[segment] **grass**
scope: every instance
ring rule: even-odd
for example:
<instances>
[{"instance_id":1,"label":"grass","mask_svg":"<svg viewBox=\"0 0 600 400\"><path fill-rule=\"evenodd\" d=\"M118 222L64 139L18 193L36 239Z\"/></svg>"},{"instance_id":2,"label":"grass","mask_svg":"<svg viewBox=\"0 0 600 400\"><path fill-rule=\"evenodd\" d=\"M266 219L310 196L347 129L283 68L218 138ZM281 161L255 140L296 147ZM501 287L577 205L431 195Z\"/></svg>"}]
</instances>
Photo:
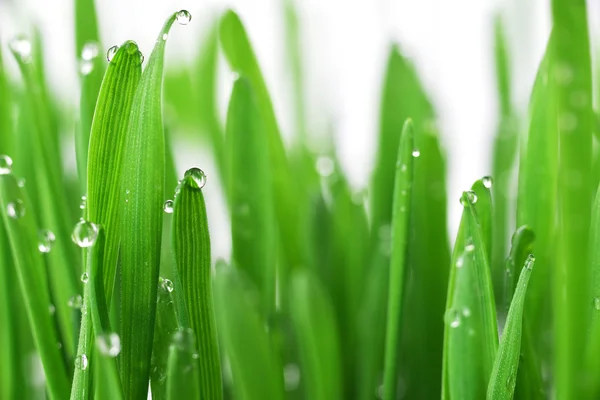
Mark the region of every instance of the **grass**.
<instances>
[{"instance_id":1,"label":"grass","mask_svg":"<svg viewBox=\"0 0 600 400\"><path fill-rule=\"evenodd\" d=\"M317 399L595 399L600 397L600 212L598 130L592 90L598 77L591 59L585 0L552 0L552 30L532 88L528 113L512 104L511 51L500 16L493 24L498 100L498 121L488 176L479 179L461 195L462 217L458 231L450 239L447 228L446 157L440 142L435 110L415 69L398 44L391 44L382 80L379 131L374 169L366 197L350 185L333 147L315 149L306 115L300 34L302 25L292 0L284 0L286 55L293 89L294 141L285 145L267 84L241 18L232 10L225 11L210 26L194 63L164 68L169 31L191 22L191 15L183 9L168 16L146 60L133 40L112 49L106 62L93 0L75 1L75 42L81 89L76 112L56 101L45 76L42 35L18 36L0 50L0 348L0 399L146 399L150 390L153 399ZM230 258L212 263L209 214L203 194L220 189L225 193L232 243ZM173 143L180 139L180 126L195 134L196 144L211 150L219 174L207 182L201 165L189 165L184 173L175 169ZM224 121L217 104L218 59L222 55L236 76ZM66 170L61 150L64 120L78 119L74 136L77 172ZM6 64L17 64L18 74L8 74ZM166 107L173 109L172 118L162 118Z\"/></svg>"}]
</instances>

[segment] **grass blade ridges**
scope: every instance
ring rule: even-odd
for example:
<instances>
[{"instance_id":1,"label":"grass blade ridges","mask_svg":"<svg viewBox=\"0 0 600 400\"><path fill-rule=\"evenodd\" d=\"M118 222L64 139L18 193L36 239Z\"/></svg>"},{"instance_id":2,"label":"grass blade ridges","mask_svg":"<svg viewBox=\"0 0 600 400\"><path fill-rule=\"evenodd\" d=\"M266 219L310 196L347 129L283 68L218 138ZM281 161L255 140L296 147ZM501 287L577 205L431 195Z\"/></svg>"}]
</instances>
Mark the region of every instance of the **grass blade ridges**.
<instances>
[{"instance_id":1,"label":"grass blade ridges","mask_svg":"<svg viewBox=\"0 0 600 400\"><path fill-rule=\"evenodd\" d=\"M384 400L395 400L398 380L398 359L397 355L400 341L400 326L404 296L407 245L409 236L410 206L412 191L413 169L414 159L413 154L414 148L414 128L411 120L407 120L404 124L399 145L397 158L391 230L391 250L388 296L384 370Z\"/></svg>"},{"instance_id":2,"label":"grass blade ridges","mask_svg":"<svg viewBox=\"0 0 600 400\"><path fill-rule=\"evenodd\" d=\"M195 335L193 340L187 337L190 333L184 330L178 332L182 344L171 351L172 368L180 368L182 363L189 362L190 353L197 345L199 358L192 361L200 373L199 388L199 398L222 399L221 369L214 312L211 276L211 251L206 208L202 191L205 177L199 169L193 168L187 171L179 187L175 199L173 217L173 246L176 265L183 298L187 307L187 314L190 320L191 335Z\"/></svg>"},{"instance_id":3,"label":"grass blade ridges","mask_svg":"<svg viewBox=\"0 0 600 400\"><path fill-rule=\"evenodd\" d=\"M588 282L589 274L587 268L589 225L593 195L591 184L591 158L593 125L591 63L586 4L586 0L552 0L553 33L555 37L551 79L556 85L555 99L557 108L559 137L558 176L558 236L557 261L554 276L554 333L556 398L580 398L581 386L581 364L588 312L590 306L588 300L589 287Z\"/></svg>"},{"instance_id":4,"label":"grass blade ridges","mask_svg":"<svg viewBox=\"0 0 600 400\"><path fill-rule=\"evenodd\" d=\"M512 400L513 398L521 351L522 322L525 299L525 295L535 259L532 255L529 255L521 271L516 290L508 314L505 327L502 336L490 380L487 393L487 399L492 400Z\"/></svg>"},{"instance_id":5,"label":"grass blade ridges","mask_svg":"<svg viewBox=\"0 0 600 400\"><path fill-rule=\"evenodd\" d=\"M181 11L168 18L159 35L134 97L125 149L126 154L135 154L137 157L126 157L124 161L124 179L125 203L122 216L121 245L122 296L121 301L121 331L122 347L120 369L125 398L145 398L148 390L156 306L157 285L160 259L165 179L165 143L162 118L162 82L165 45L169 30L177 18L186 24L190 18L188 11Z\"/></svg>"},{"instance_id":6,"label":"grass blade ridges","mask_svg":"<svg viewBox=\"0 0 600 400\"><path fill-rule=\"evenodd\" d=\"M69 389L69 381L65 364L61 352L57 346L59 339L49 308L51 304L48 279L42 255L38 250L38 235L33 208L25 194L17 185L17 181L12 174L0 175L0 205L5 226L7 230L12 252L17 269L17 274L22 296L25 301L27 313L32 330L36 346L40 356L46 377L49 396L53 399L63 399L68 397Z\"/></svg>"}]
</instances>

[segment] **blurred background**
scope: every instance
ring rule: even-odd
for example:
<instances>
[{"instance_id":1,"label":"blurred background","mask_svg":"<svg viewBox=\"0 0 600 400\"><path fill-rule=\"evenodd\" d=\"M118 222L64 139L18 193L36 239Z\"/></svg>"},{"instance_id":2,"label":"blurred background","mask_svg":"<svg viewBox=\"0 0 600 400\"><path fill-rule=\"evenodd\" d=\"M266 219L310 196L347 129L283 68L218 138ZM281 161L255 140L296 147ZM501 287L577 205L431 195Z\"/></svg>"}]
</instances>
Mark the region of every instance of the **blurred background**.
<instances>
[{"instance_id":1,"label":"blurred background","mask_svg":"<svg viewBox=\"0 0 600 400\"><path fill-rule=\"evenodd\" d=\"M475 180L490 173L492 140L497 122L493 51L493 18L500 12L505 20L510 45L514 101L524 116L527 111L527 101L537 66L542 55L549 30L549 1L543 0L362 0L296 0L304 73L308 130L311 136L319 137L331 132L343 167L357 192L367 187L374 159L382 80L389 44L396 41L402 50L414 63L437 110L442 138L448 157L449 230L456 232L460 215L459 195ZM220 11L232 6L243 19L261 64L284 136L290 139L294 125L293 92L285 50L284 0L208 0L202 1L102 0L95 3L99 14L102 44L105 49L129 39L136 40L147 57L164 18L174 10L188 9L193 17L190 25L173 29L167 49L167 70L193 61L200 50L202 39ZM77 64L74 59L73 0L0 0L0 36L3 47L16 34L29 32L32 23L38 24L42 32L50 87L67 108L77 108L79 99ZM206 171L210 184L205 188L214 240L214 256L227 256L230 240L226 211L208 146L204 146L192 135L184 135L175 143L176 161L181 174L188 166L195 165ZM219 102L224 116L232 77L222 59L220 77ZM73 140L65 143L65 158L75 167ZM599 15L600 0L590 0L590 16ZM591 30L598 32L597 22L590 18Z\"/></svg>"}]
</instances>

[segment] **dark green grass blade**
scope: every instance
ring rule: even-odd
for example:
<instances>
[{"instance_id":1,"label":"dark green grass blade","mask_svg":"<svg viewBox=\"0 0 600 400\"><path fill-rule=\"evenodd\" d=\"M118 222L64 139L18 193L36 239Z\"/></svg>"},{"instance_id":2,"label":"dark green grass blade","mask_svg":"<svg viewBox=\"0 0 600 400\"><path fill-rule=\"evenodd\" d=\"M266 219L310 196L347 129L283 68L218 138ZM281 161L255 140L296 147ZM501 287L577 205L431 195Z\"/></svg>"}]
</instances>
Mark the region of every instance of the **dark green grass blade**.
<instances>
[{"instance_id":1,"label":"dark green grass blade","mask_svg":"<svg viewBox=\"0 0 600 400\"><path fill-rule=\"evenodd\" d=\"M216 397L204 397L203 394L209 392L214 392L215 388L213 385L214 381L209 383L210 387L206 388L202 385L201 381L207 382L203 379L199 378L198 361L202 358L196 351L196 335L190 328L186 328L175 331L173 342L169 349L167 380L167 399L173 400L186 399L216 399L220 398L220 394ZM222 392L219 386L218 393Z\"/></svg>"},{"instance_id":2,"label":"dark green grass blade","mask_svg":"<svg viewBox=\"0 0 600 400\"><path fill-rule=\"evenodd\" d=\"M398 367L398 359L397 355L399 346L402 314L406 273L407 246L409 239L410 208L412 193L413 170L414 158L412 153L415 149L414 142L414 128L411 120L407 120L404 125L398 150L394 188L394 195L391 230L391 250L387 312L384 370L384 386L383 399L392 400L397 397Z\"/></svg>"},{"instance_id":3,"label":"dark green grass blade","mask_svg":"<svg viewBox=\"0 0 600 400\"><path fill-rule=\"evenodd\" d=\"M237 269L218 265L215 283L215 302L218 331L224 352L230 363L233 380L233 392L236 399L245 400L258 400L267 399L280 400L284 398L283 374L279 359L279 354L275 351L268 334L264 328L264 323L255 301L256 293L250 282L242 276L243 272Z\"/></svg>"},{"instance_id":4,"label":"dark green grass blade","mask_svg":"<svg viewBox=\"0 0 600 400\"><path fill-rule=\"evenodd\" d=\"M290 301L291 317L295 328L299 349L304 393L304 397L317 400L336 399L341 399L342 388L341 359L337 327L335 323L334 310L330 300L317 279L308 271L299 271L291 276L291 288Z\"/></svg>"},{"instance_id":5,"label":"dark green grass blade","mask_svg":"<svg viewBox=\"0 0 600 400\"><path fill-rule=\"evenodd\" d=\"M300 238L300 217L297 211L297 189L292 178L272 103L255 55L243 26L237 14L230 10L222 16L220 24L220 41L226 57L232 69L242 75L248 78L255 92L257 102L266 133L273 184L274 201L280 234L288 266L295 267L306 263L306 249Z\"/></svg>"},{"instance_id":6,"label":"dark green grass blade","mask_svg":"<svg viewBox=\"0 0 600 400\"><path fill-rule=\"evenodd\" d=\"M135 154L137 157L126 157L124 161L124 177L125 203L122 216L121 245L122 292L121 294L122 346L120 370L125 396L134 399L145 398L148 388L156 307L156 287L160 263L161 240L165 178L165 146L162 121L161 92L165 43L163 35L167 35L178 14L174 13L166 22L158 36L156 43L140 82L133 101L125 151L129 154Z\"/></svg>"},{"instance_id":7,"label":"dark green grass blade","mask_svg":"<svg viewBox=\"0 0 600 400\"><path fill-rule=\"evenodd\" d=\"M236 266L244 270L259 290L261 298L261 311L266 319L275 312L275 270L276 260L275 221L272 197L271 174L268 158L268 149L264 144L267 138L257 104L254 90L248 80L243 76L235 82L229 106L226 133L227 140L228 190L231 208L232 240L233 259Z\"/></svg>"},{"instance_id":8,"label":"dark green grass blade","mask_svg":"<svg viewBox=\"0 0 600 400\"><path fill-rule=\"evenodd\" d=\"M500 400L512 400L513 398L521 350L522 321L526 290L535 260L533 256L530 255L521 271L514 297L512 301L496 357L487 392L487 399Z\"/></svg>"},{"instance_id":9,"label":"dark green grass blade","mask_svg":"<svg viewBox=\"0 0 600 400\"><path fill-rule=\"evenodd\" d=\"M591 60L590 56L586 4L585 0L552 0L552 16L555 39L553 46L552 79L556 85L555 99L557 108L559 137L558 176L558 244L554 284L555 331L555 378L557 398L579 398L581 387L581 360L587 320L585 311L589 292L587 268L589 225L593 192L591 185L591 159L593 122L592 101Z\"/></svg>"},{"instance_id":10,"label":"dark green grass blade","mask_svg":"<svg viewBox=\"0 0 600 400\"><path fill-rule=\"evenodd\" d=\"M0 396L7 399L14 398L17 392L16 386L24 383L20 379L17 369L19 365L17 359L19 356L16 352L16 337L17 329L14 323L18 317L11 303L11 295L15 294L19 296L21 295L11 290L12 275L11 270L14 268L10 246L5 228L2 223L0 226L0 324L5 328L0 331L0 347L5 349L0 355Z\"/></svg>"},{"instance_id":11,"label":"dark green grass blade","mask_svg":"<svg viewBox=\"0 0 600 400\"><path fill-rule=\"evenodd\" d=\"M173 218L173 246L176 264L185 302L192 332L195 336L194 343L198 350L198 361L194 360L195 370L199 370L199 398L221 399L222 394L221 371L212 293L210 243L206 208L202 191L191 174L186 173L175 199ZM171 353L173 368L183 362L185 367L191 346L176 347ZM186 336L186 332L181 332L182 336Z\"/></svg>"},{"instance_id":12,"label":"dark green grass blade","mask_svg":"<svg viewBox=\"0 0 600 400\"><path fill-rule=\"evenodd\" d=\"M69 390L69 381L63 356L56 344L59 340L52 317L48 310L51 303L48 280L42 256L38 249L38 237L33 208L25 193L18 186L15 178L12 174L0 176L0 205L5 226L7 230L12 252L17 269L17 274L22 296L25 300L27 315L31 325L36 346L41 358L47 382L47 390L51 399L62 399L67 398ZM9 213L19 217L14 219ZM7 207L12 207L12 213Z\"/></svg>"}]
</instances>

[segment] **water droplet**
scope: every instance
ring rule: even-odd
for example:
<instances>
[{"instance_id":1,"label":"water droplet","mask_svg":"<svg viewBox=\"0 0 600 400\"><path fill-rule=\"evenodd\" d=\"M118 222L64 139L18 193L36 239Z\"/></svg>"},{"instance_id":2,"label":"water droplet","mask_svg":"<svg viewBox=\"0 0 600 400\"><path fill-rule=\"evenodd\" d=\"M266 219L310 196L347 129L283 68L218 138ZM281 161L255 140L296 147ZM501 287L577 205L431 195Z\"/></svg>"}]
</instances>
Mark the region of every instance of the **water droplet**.
<instances>
[{"instance_id":1,"label":"water droplet","mask_svg":"<svg viewBox=\"0 0 600 400\"><path fill-rule=\"evenodd\" d=\"M532 269L535 262L535 257L533 254L529 254L526 260L525 267L530 270Z\"/></svg>"},{"instance_id":2,"label":"water droplet","mask_svg":"<svg viewBox=\"0 0 600 400\"><path fill-rule=\"evenodd\" d=\"M300 381L300 370L297 364L291 363L284 366L284 373L285 391L292 391L297 389L299 385Z\"/></svg>"},{"instance_id":3,"label":"water droplet","mask_svg":"<svg viewBox=\"0 0 600 400\"><path fill-rule=\"evenodd\" d=\"M171 292L173 292L174 288L173 282L168 279L163 279L162 284L163 289L164 289L170 293Z\"/></svg>"},{"instance_id":4,"label":"water droplet","mask_svg":"<svg viewBox=\"0 0 600 400\"><path fill-rule=\"evenodd\" d=\"M55 236L53 232L49 230L40 230L38 233L38 237L39 241L38 246L38 250L43 253L49 253L55 241Z\"/></svg>"},{"instance_id":5,"label":"water droplet","mask_svg":"<svg viewBox=\"0 0 600 400\"><path fill-rule=\"evenodd\" d=\"M486 176L482 178L482 182L484 186L485 187L489 189L492 187L493 183L493 178L490 176Z\"/></svg>"},{"instance_id":6,"label":"water droplet","mask_svg":"<svg viewBox=\"0 0 600 400\"><path fill-rule=\"evenodd\" d=\"M460 325L461 321L461 317L459 311L455 309L451 308L446 311L444 318L445 322L445 323L449 325L452 328L456 328Z\"/></svg>"},{"instance_id":7,"label":"water droplet","mask_svg":"<svg viewBox=\"0 0 600 400\"><path fill-rule=\"evenodd\" d=\"M187 181L193 187L198 189L202 189L206 183L206 176L204 172L200 169L195 167L189 169L185 172L184 181ZM185 178L191 178L186 180Z\"/></svg>"},{"instance_id":8,"label":"water droplet","mask_svg":"<svg viewBox=\"0 0 600 400\"><path fill-rule=\"evenodd\" d=\"M462 253L457 259L456 263L456 267L458 268L462 268L464 264L464 256Z\"/></svg>"},{"instance_id":9,"label":"water droplet","mask_svg":"<svg viewBox=\"0 0 600 400\"><path fill-rule=\"evenodd\" d=\"M475 250L475 246L472 238L468 238L468 239L465 245L465 251L469 253L473 252Z\"/></svg>"},{"instance_id":10,"label":"water droplet","mask_svg":"<svg viewBox=\"0 0 600 400\"><path fill-rule=\"evenodd\" d=\"M115 333L102 333L97 337L96 342L98 348L101 354L110 357L117 357L121 350L121 344L119 335Z\"/></svg>"},{"instance_id":11,"label":"water droplet","mask_svg":"<svg viewBox=\"0 0 600 400\"><path fill-rule=\"evenodd\" d=\"M192 353L196 352L195 351L195 344L196 338L195 334L193 330L189 328L178 328L175 332L173 336L173 345L180 350Z\"/></svg>"},{"instance_id":12,"label":"water droplet","mask_svg":"<svg viewBox=\"0 0 600 400\"><path fill-rule=\"evenodd\" d=\"M9 41L9 46L11 50L15 55L19 57L22 62L27 63L31 62L32 49L32 45L30 41L26 37L22 36L18 36Z\"/></svg>"},{"instance_id":13,"label":"water droplet","mask_svg":"<svg viewBox=\"0 0 600 400\"><path fill-rule=\"evenodd\" d=\"M515 384L516 383L515 374L516 373L512 372L507 379L506 386L507 390L511 392L514 390Z\"/></svg>"},{"instance_id":14,"label":"water droplet","mask_svg":"<svg viewBox=\"0 0 600 400\"><path fill-rule=\"evenodd\" d=\"M594 309L598 311L600 311L600 297L595 297L593 300Z\"/></svg>"},{"instance_id":15,"label":"water droplet","mask_svg":"<svg viewBox=\"0 0 600 400\"><path fill-rule=\"evenodd\" d=\"M86 208L87 202L87 198L85 195L81 197L81 200L79 208L83 210L84 209Z\"/></svg>"},{"instance_id":16,"label":"water droplet","mask_svg":"<svg viewBox=\"0 0 600 400\"><path fill-rule=\"evenodd\" d=\"M171 200L166 200L163 206L163 211L168 214L174 213L173 212L173 201Z\"/></svg>"},{"instance_id":17,"label":"water droplet","mask_svg":"<svg viewBox=\"0 0 600 400\"><path fill-rule=\"evenodd\" d=\"M162 40L165 41L167 40L168 36L167 32L166 34L165 32L162 36Z\"/></svg>"},{"instance_id":18,"label":"water droplet","mask_svg":"<svg viewBox=\"0 0 600 400\"><path fill-rule=\"evenodd\" d=\"M316 162L316 169L320 176L323 177L327 177L331 175L334 171L335 168L334 163L332 159L326 156L319 156Z\"/></svg>"},{"instance_id":19,"label":"water droplet","mask_svg":"<svg viewBox=\"0 0 600 400\"><path fill-rule=\"evenodd\" d=\"M90 41L92 42L87 42L82 49L81 55L81 59L89 61L95 58L99 55L100 47L98 43L94 41Z\"/></svg>"},{"instance_id":20,"label":"water droplet","mask_svg":"<svg viewBox=\"0 0 600 400\"><path fill-rule=\"evenodd\" d=\"M50 315L54 315L56 311L55 305L51 304L49 306L49 311Z\"/></svg>"},{"instance_id":21,"label":"water droplet","mask_svg":"<svg viewBox=\"0 0 600 400\"><path fill-rule=\"evenodd\" d=\"M574 131L577 127L577 122L578 124L577 117L572 113L568 112L564 112L559 116L558 125L559 123L559 128L561 131L570 132Z\"/></svg>"},{"instance_id":22,"label":"water droplet","mask_svg":"<svg viewBox=\"0 0 600 400\"><path fill-rule=\"evenodd\" d=\"M177 22L181 25L186 25L190 22L192 17L190 13L186 10L181 10L177 12L176 16Z\"/></svg>"},{"instance_id":23,"label":"water droplet","mask_svg":"<svg viewBox=\"0 0 600 400\"><path fill-rule=\"evenodd\" d=\"M412 156L416 158L420 157L420 151L415 149L415 150L412 151Z\"/></svg>"},{"instance_id":24,"label":"water droplet","mask_svg":"<svg viewBox=\"0 0 600 400\"><path fill-rule=\"evenodd\" d=\"M107 52L106 57L108 62L111 62L113 58L117 52L119 48L120 47L116 45L111 47L110 47Z\"/></svg>"},{"instance_id":25,"label":"water droplet","mask_svg":"<svg viewBox=\"0 0 600 400\"><path fill-rule=\"evenodd\" d=\"M83 305L83 300L81 295L78 294L71 297L68 302L68 306L75 309L81 309Z\"/></svg>"},{"instance_id":26,"label":"water droplet","mask_svg":"<svg viewBox=\"0 0 600 400\"><path fill-rule=\"evenodd\" d=\"M82 370L86 370L88 366L88 359L86 355L87 354L82 354L75 359L75 367Z\"/></svg>"},{"instance_id":27,"label":"water droplet","mask_svg":"<svg viewBox=\"0 0 600 400\"><path fill-rule=\"evenodd\" d=\"M471 310L467 307L465 307L462 311L462 315L467 318L470 317L471 313Z\"/></svg>"},{"instance_id":28,"label":"water droplet","mask_svg":"<svg viewBox=\"0 0 600 400\"><path fill-rule=\"evenodd\" d=\"M0 155L0 175L7 175L12 173L12 166L13 162L11 158L7 155Z\"/></svg>"},{"instance_id":29,"label":"water droplet","mask_svg":"<svg viewBox=\"0 0 600 400\"><path fill-rule=\"evenodd\" d=\"M86 248L92 246L95 242L97 238L98 234L98 226L91 222L81 219L76 225L72 234L72 239L75 244L82 248Z\"/></svg>"},{"instance_id":30,"label":"water droplet","mask_svg":"<svg viewBox=\"0 0 600 400\"><path fill-rule=\"evenodd\" d=\"M87 272L83 272L85 273L82 273L80 280L85 284L87 284L89 280L89 274Z\"/></svg>"},{"instance_id":31,"label":"water droplet","mask_svg":"<svg viewBox=\"0 0 600 400\"><path fill-rule=\"evenodd\" d=\"M19 178L17 182L17 186L21 188L25 187L26 181L24 178Z\"/></svg>"},{"instance_id":32,"label":"water droplet","mask_svg":"<svg viewBox=\"0 0 600 400\"><path fill-rule=\"evenodd\" d=\"M140 60L139 63L140 65L143 64L145 58L144 57L143 53L140 51L138 51L139 59Z\"/></svg>"},{"instance_id":33,"label":"water droplet","mask_svg":"<svg viewBox=\"0 0 600 400\"><path fill-rule=\"evenodd\" d=\"M82 60L79 65L79 69L80 73L82 76L86 76L90 74L93 70L94 69L94 65L92 61L86 60Z\"/></svg>"},{"instance_id":34,"label":"water droplet","mask_svg":"<svg viewBox=\"0 0 600 400\"><path fill-rule=\"evenodd\" d=\"M24 216L26 211L25 206L22 200L18 199L14 201L7 204L7 212L8 216L14 219L18 219Z\"/></svg>"},{"instance_id":35,"label":"water droplet","mask_svg":"<svg viewBox=\"0 0 600 400\"><path fill-rule=\"evenodd\" d=\"M401 172L406 172L407 170L407 166L406 164L402 164L400 167Z\"/></svg>"},{"instance_id":36,"label":"water droplet","mask_svg":"<svg viewBox=\"0 0 600 400\"><path fill-rule=\"evenodd\" d=\"M475 192L470 190L466 192L466 196L468 200L471 204L475 204L477 202L478 198Z\"/></svg>"}]
</instances>

